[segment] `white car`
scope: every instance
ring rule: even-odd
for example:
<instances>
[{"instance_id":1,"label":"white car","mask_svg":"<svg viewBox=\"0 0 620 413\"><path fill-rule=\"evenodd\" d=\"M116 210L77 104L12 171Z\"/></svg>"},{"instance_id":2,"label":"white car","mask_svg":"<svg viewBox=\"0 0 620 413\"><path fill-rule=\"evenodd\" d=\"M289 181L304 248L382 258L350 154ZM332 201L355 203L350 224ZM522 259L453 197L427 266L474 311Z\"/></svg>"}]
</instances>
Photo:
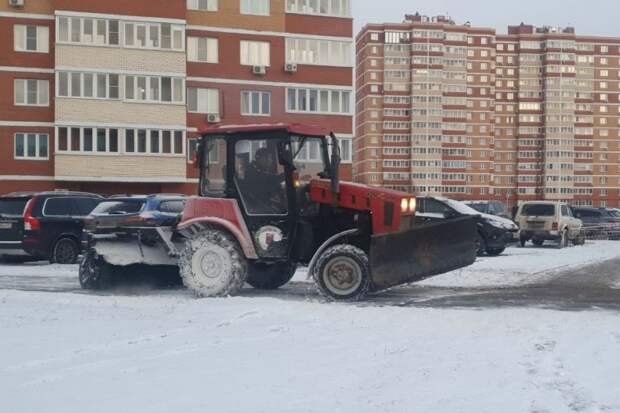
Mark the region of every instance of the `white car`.
<instances>
[{"instance_id":1,"label":"white car","mask_svg":"<svg viewBox=\"0 0 620 413\"><path fill-rule=\"evenodd\" d=\"M585 243L585 236L582 231L582 221L574 217L570 207L564 203L549 201L529 201L521 204L518 209L515 219L520 228L519 235L521 246L525 246L526 242L530 240L537 246L541 246L546 240L556 241L559 248L567 247L571 241L575 245L581 245Z\"/></svg>"}]
</instances>

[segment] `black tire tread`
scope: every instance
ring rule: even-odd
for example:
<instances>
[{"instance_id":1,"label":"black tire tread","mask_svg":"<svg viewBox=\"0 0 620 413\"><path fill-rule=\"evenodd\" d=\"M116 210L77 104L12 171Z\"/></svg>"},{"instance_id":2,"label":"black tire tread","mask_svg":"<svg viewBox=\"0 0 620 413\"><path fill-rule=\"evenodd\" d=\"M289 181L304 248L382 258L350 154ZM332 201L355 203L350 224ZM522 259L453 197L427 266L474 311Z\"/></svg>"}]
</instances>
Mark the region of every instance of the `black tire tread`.
<instances>
[{"instance_id":1,"label":"black tire tread","mask_svg":"<svg viewBox=\"0 0 620 413\"><path fill-rule=\"evenodd\" d=\"M371 278L369 260L368 255L362 250L352 245L346 244L339 244L328 248L324 251L318 259L313 270L312 276L318 291L323 297L331 301L343 301L354 302L363 300L369 291L371 284ZM363 273L363 279L358 290L349 295L344 297L336 296L325 287L320 275L324 266L333 258L342 255L347 256L357 261L361 268Z\"/></svg>"}]
</instances>

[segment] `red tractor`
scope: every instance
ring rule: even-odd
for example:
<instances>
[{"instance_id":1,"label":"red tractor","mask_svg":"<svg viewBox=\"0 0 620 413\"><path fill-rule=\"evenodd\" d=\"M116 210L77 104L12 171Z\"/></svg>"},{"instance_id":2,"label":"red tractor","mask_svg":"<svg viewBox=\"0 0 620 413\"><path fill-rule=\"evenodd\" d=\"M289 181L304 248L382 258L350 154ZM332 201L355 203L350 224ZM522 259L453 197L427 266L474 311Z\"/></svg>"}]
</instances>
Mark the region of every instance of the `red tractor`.
<instances>
[{"instance_id":1,"label":"red tractor","mask_svg":"<svg viewBox=\"0 0 620 413\"><path fill-rule=\"evenodd\" d=\"M171 265L178 265L184 284L201 296L224 296L237 294L246 282L257 289L275 289L287 283L293 276L298 265L306 265L320 292L328 298L338 300L359 300L369 293L471 265L476 260L476 217L465 217L417 227L414 221L417 200L409 194L352 183L339 182L340 155L336 137L324 128L292 124L273 125L223 126L205 130L198 144L196 164L200 171L199 196L188 199L179 223L169 231L156 230L160 238L156 243L151 236L148 248L158 248L169 257ZM92 261L82 265L85 277L98 275Z\"/></svg>"}]
</instances>

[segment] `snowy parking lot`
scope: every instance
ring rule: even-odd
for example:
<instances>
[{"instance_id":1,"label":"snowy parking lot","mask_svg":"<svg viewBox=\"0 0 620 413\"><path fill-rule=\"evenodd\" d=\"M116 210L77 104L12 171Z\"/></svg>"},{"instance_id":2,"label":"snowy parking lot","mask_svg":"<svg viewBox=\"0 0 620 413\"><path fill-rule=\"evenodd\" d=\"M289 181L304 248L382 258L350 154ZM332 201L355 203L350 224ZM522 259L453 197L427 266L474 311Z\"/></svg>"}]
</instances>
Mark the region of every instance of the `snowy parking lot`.
<instances>
[{"instance_id":1,"label":"snowy parking lot","mask_svg":"<svg viewBox=\"0 0 620 413\"><path fill-rule=\"evenodd\" d=\"M246 288L238 298L198 299L182 288L157 288L147 283L124 285L103 294L79 290L76 266L59 266L40 263L0 264L0 411L21 412L367 412L620 412L620 394L617 383L620 373L620 242L601 241L574 248L509 248L502 257L482 257L471 267L371 296L366 302L355 304L324 303L301 269L290 284L275 292L261 292Z\"/></svg>"}]
</instances>

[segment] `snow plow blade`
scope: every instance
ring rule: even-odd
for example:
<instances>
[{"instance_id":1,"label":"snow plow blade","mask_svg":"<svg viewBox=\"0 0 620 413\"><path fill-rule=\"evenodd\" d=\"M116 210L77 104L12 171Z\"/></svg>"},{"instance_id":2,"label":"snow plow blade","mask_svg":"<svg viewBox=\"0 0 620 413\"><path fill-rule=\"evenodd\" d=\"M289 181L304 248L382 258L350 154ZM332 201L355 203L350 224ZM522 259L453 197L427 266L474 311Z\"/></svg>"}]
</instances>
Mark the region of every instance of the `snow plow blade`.
<instances>
[{"instance_id":1,"label":"snow plow blade","mask_svg":"<svg viewBox=\"0 0 620 413\"><path fill-rule=\"evenodd\" d=\"M378 291L399 285L413 282L468 266L474 263L476 259L476 249L475 242L478 218L474 216L468 216L425 225L421 225L404 232L372 237L370 260L372 279L372 291Z\"/></svg>"}]
</instances>

